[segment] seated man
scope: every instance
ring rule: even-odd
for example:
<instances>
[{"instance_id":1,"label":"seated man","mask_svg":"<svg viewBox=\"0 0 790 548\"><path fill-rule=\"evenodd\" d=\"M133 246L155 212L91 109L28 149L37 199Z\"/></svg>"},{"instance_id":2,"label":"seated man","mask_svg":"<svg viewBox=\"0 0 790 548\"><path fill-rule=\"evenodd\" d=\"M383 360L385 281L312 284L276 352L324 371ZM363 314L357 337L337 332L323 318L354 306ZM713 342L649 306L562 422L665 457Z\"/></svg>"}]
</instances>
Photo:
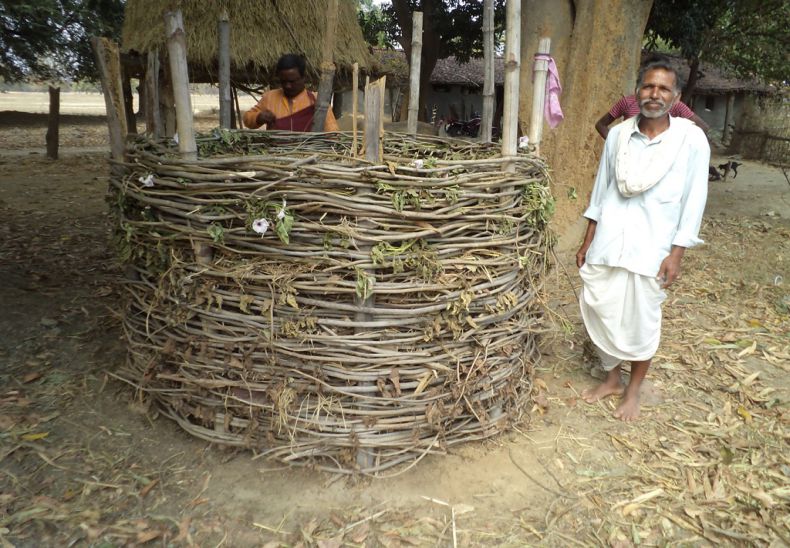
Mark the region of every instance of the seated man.
<instances>
[{"instance_id":1,"label":"seated man","mask_svg":"<svg viewBox=\"0 0 790 548\"><path fill-rule=\"evenodd\" d=\"M623 96L623 97L613 105L609 112L605 113L595 124L596 129L602 138L606 139L609 130L609 126L616 120L621 117L624 121L640 113L640 108L637 102L635 95ZM672 107L669 112L670 116L690 119L707 134L709 126L691 110L688 106L678 100Z\"/></svg>"},{"instance_id":2,"label":"seated man","mask_svg":"<svg viewBox=\"0 0 790 548\"><path fill-rule=\"evenodd\" d=\"M276 67L276 71L281 87L264 93L257 105L244 113L243 122L247 128L256 129L266 124L267 129L272 129L307 132L312 130L316 99L315 94L305 89L305 62L302 57L294 54L286 54L279 59ZM331 109L328 109L324 126L324 131L338 131L338 125Z\"/></svg>"}]
</instances>

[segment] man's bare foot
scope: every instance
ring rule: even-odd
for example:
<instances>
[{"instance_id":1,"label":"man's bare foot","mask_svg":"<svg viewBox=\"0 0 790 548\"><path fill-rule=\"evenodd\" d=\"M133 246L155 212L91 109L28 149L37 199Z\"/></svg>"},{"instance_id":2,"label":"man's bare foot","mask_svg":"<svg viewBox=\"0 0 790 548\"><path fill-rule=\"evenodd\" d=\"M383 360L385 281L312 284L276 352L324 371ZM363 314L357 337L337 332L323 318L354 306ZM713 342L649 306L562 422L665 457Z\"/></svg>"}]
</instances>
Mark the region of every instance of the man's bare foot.
<instances>
[{"instance_id":1,"label":"man's bare foot","mask_svg":"<svg viewBox=\"0 0 790 548\"><path fill-rule=\"evenodd\" d=\"M588 403L594 403L613 394L621 394L623 391L623 386L621 380L621 365L619 365L607 372L607 375L603 383L596 387L583 390L581 396Z\"/></svg>"},{"instance_id":2,"label":"man's bare foot","mask_svg":"<svg viewBox=\"0 0 790 548\"><path fill-rule=\"evenodd\" d=\"M633 421L639 417L640 409L640 400L638 388L634 391L630 390L626 390L622 401L613 414L614 417L627 422ZM630 393L635 391L635 394Z\"/></svg>"},{"instance_id":3,"label":"man's bare foot","mask_svg":"<svg viewBox=\"0 0 790 548\"><path fill-rule=\"evenodd\" d=\"M588 403L594 403L611 395L622 394L624 388L620 381L619 374L612 379L609 375L606 380L598 386L594 388L590 388L583 390L581 396Z\"/></svg>"}]
</instances>

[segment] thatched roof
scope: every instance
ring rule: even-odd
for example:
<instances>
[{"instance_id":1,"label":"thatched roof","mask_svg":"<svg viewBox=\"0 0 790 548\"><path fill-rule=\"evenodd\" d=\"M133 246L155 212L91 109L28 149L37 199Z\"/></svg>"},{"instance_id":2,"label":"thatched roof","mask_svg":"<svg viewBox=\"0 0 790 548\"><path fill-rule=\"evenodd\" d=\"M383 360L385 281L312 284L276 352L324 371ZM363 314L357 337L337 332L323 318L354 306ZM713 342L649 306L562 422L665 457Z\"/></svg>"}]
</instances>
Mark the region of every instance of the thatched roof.
<instances>
[{"instance_id":1,"label":"thatched roof","mask_svg":"<svg viewBox=\"0 0 790 548\"><path fill-rule=\"evenodd\" d=\"M460 62L453 56L438 60L431 75L430 83L440 85L460 85L466 87L483 87L484 81L484 60L480 58L472 58L466 63ZM376 49L374 53L377 71L388 75L388 80L402 84L408 85L409 77L409 66L404 52L399 50ZM498 56L495 60L495 85L504 85L504 59Z\"/></svg>"},{"instance_id":2,"label":"thatched roof","mask_svg":"<svg viewBox=\"0 0 790 548\"><path fill-rule=\"evenodd\" d=\"M183 15L192 82L216 79L218 33L217 22L223 9L227 10L231 31L230 45L231 69L235 80L267 82L280 55L287 53L301 53L307 58L309 76L315 77L319 70L322 58L322 43L329 0L127 0L121 49L127 53L143 53L165 47L164 13L179 8ZM340 71L350 71L353 62L358 62L362 71L371 65L370 52L357 22L356 5L353 0L339 0L338 25L335 52L335 63Z\"/></svg>"},{"instance_id":3,"label":"thatched roof","mask_svg":"<svg viewBox=\"0 0 790 548\"><path fill-rule=\"evenodd\" d=\"M771 93L776 91L775 87L761 83L755 79L742 79L728 74L722 69L712 64L702 61L699 67L699 74L694 93L702 95L714 95L743 92L764 93ZM669 54L668 57L672 65L678 72L684 81L688 80L690 70L687 62L682 56ZM643 52L643 60L649 53Z\"/></svg>"},{"instance_id":4,"label":"thatched roof","mask_svg":"<svg viewBox=\"0 0 790 548\"><path fill-rule=\"evenodd\" d=\"M478 87L482 88L484 84L484 59L480 58L470 58L467 63L462 63L453 56L438 60L431 76L431 83L449 85L460 85L470 87ZM494 81L495 85L504 85L504 60L500 57L494 58Z\"/></svg>"}]
</instances>

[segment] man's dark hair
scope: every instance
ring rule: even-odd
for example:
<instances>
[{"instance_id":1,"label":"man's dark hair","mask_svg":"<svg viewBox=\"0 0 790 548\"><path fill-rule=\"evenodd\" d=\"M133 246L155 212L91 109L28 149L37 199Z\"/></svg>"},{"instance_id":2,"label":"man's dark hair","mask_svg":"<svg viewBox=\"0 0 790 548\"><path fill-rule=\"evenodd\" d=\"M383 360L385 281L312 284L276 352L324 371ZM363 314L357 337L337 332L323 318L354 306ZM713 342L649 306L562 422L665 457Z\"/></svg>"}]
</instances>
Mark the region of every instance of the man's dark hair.
<instances>
[{"instance_id":1,"label":"man's dark hair","mask_svg":"<svg viewBox=\"0 0 790 548\"><path fill-rule=\"evenodd\" d=\"M677 69L673 66L669 57L661 54L652 54L644 59L639 69L636 86L637 90L639 89L643 81L645 74L651 70L658 69L662 69L674 74L675 78L675 83L674 90L678 93L680 93L683 87L684 83Z\"/></svg>"},{"instance_id":2,"label":"man's dark hair","mask_svg":"<svg viewBox=\"0 0 790 548\"><path fill-rule=\"evenodd\" d=\"M276 72L278 73L283 70L287 70L296 68L299 72L300 76L305 76L306 64L303 56L296 54L285 54L279 58L276 67Z\"/></svg>"}]
</instances>

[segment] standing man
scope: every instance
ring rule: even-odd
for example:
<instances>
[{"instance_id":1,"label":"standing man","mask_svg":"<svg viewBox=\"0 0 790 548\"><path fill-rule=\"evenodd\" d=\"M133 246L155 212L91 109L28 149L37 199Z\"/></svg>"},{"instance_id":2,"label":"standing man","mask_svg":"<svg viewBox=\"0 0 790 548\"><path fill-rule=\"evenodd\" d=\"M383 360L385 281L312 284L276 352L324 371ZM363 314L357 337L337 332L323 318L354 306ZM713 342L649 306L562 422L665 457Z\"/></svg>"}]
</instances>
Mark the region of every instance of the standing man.
<instances>
[{"instance_id":1,"label":"standing man","mask_svg":"<svg viewBox=\"0 0 790 548\"><path fill-rule=\"evenodd\" d=\"M608 375L603 383L581 394L589 404L613 394L624 394L613 416L626 421L634 420L639 414L639 390L659 344L661 325L661 305L666 297L664 290L680 277L682 257L686 249L702 243L698 235L706 199L710 149L703 131L687 119L671 117L668 112L679 99L681 87L677 73L667 61L659 59L647 63L640 68L636 90L640 114L612 128L608 135L588 208L583 215L589 220L585 236L576 258L583 284L580 300L582 318ZM630 382L623 392L620 375L623 361L631 362Z\"/></svg>"},{"instance_id":2,"label":"standing man","mask_svg":"<svg viewBox=\"0 0 790 548\"><path fill-rule=\"evenodd\" d=\"M266 123L267 129L273 129L306 132L311 131L315 109L316 98L315 94L305 89L305 62L303 57L293 54L286 54L279 59L276 67L276 71L281 87L264 93L258 104L243 114L243 121L245 126L252 129L259 128ZM338 126L333 113L328 109L323 131L338 131Z\"/></svg>"}]
</instances>

